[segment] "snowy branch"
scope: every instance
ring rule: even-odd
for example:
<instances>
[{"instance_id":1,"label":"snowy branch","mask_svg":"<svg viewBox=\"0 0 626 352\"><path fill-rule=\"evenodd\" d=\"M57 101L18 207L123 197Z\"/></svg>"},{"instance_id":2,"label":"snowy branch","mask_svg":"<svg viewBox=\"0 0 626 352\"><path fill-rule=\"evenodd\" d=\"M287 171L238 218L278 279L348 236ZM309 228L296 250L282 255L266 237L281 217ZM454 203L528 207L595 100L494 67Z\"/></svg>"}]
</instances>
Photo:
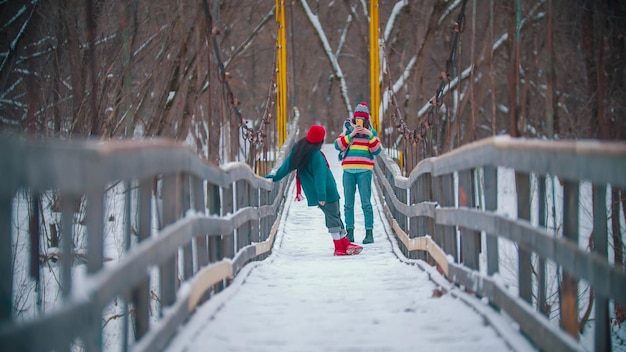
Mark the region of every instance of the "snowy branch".
<instances>
[{"instance_id":1,"label":"snowy branch","mask_svg":"<svg viewBox=\"0 0 626 352\"><path fill-rule=\"evenodd\" d=\"M321 24L317 16L313 14L306 1L307 0L301 0L304 9L308 19L313 26L321 43L333 69L335 76L340 80L341 94L349 116L352 115L351 103L348 97L348 90L345 78L336 57L333 53Z\"/></svg>"}]
</instances>

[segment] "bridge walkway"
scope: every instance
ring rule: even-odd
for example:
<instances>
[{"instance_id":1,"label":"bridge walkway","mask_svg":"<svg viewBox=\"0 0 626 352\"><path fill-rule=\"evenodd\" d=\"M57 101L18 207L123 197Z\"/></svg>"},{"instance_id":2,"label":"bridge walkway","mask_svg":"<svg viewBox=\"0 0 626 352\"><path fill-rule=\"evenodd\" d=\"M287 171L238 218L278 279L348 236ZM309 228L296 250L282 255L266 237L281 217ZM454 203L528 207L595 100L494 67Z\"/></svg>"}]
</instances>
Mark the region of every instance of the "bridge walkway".
<instances>
[{"instance_id":1,"label":"bridge walkway","mask_svg":"<svg viewBox=\"0 0 626 352\"><path fill-rule=\"evenodd\" d=\"M484 305L481 301L450 286L442 277L423 262L397 256L398 246L383 212L379 194L374 191L372 200L375 210L375 243L367 245L359 256L333 257L333 244L326 230L322 211L295 200L295 187L291 185L272 255L266 260L248 264L228 287L199 308L186 325L169 344L167 351L196 351L209 349L219 351L400 351L412 350L439 351L474 350L489 351L527 351L534 350L509 321ZM341 168L332 145L323 146L342 195ZM360 241L365 236L357 193L355 240Z\"/></svg>"}]
</instances>

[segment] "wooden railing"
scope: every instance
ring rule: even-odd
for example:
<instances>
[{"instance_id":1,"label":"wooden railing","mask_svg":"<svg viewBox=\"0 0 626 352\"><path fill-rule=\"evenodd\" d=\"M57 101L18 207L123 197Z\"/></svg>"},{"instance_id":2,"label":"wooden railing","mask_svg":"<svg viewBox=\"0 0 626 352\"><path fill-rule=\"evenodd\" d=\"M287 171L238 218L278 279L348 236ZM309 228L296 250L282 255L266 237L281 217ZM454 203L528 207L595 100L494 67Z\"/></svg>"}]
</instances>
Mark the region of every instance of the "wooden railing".
<instances>
[{"instance_id":1,"label":"wooden railing","mask_svg":"<svg viewBox=\"0 0 626 352\"><path fill-rule=\"evenodd\" d=\"M119 300L126 303L124 312L128 317L120 348L147 351L162 349L199 304L224 288L247 262L265 258L271 249L287 182L274 184L255 175L246 164L235 163L219 167L202 162L185 146L165 141L115 142L30 143L1 140L0 149L0 350L40 351L45 350L67 350L78 344L88 350L103 350L103 309ZM517 321L521 329L541 350L562 351L579 349L570 321L578 318L576 289L581 279L595 292L596 350L610 349L608 303L626 305L626 273L623 267L608 262L606 187L626 189L626 145L622 143L578 142L553 142L496 137L466 146L445 155L424 160L405 178L396 163L384 154L377 158L377 183L384 199L384 208L405 255L432 263L453 283L482 298ZM15 241L13 208L16 195L28 196L32 204L48 191L59 197L61 244L59 254L61 305L32 319L16 319L14 299ZM126 210L135 209L134 229L124 228L127 250L113 263L107 263L103 249L106 212L103 205L107 188L116 183L123 183ZM539 226L531 225L531 176L539 179L539 206L545 203L544 177L557 176L564 184L563 236L556 236L539 216ZM578 189L581 182L593 183L594 244L592 253L578 246ZM518 217L513 219L498 213L498 168L515 169ZM560 311L562 329L541 314L546 304L546 266L562 267ZM518 249L517 295L513 294L502 282L499 238L514 242ZM87 235L87 253L80 253L86 262L80 286L72 282L77 275L72 237L65 234ZM40 221L29 222L31 247L39 248ZM280 166L297 133L291 133L275 164ZM85 214L84 231L76 234L75 213ZM38 259L31 260L32 282L37 280ZM40 219L38 207L31 207L31 219ZM156 303L158 313L149 312Z\"/></svg>"},{"instance_id":2,"label":"wooden railing","mask_svg":"<svg viewBox=\"0 0 626 352\"><path fill-rule=\"evenodd\" d=\"M550 141L519 139L501 136L473 143L441 156L421 161L407 178L402 176L396 163L385 155L379 156L375 170L380 190L385 202L385 210L405 256L424 260L434 265L453 283L487 300L493 306L504 311L518 323L521 329L541 350L550 351L580 350L580 345L576 339L578 332L578 284L580 279L593 289L595 300L595 351L610 350L609 302L626 306L626 272L621 264L614 265L608 261L607 200L607 187L626 189L626 144L594 141ZM545 209L545 176L556 176L563 184L563 236L557 236L546 228ZM593 188L593 251L589 252L579 247L579 184L590 181ZM517 197L517 218L511 218L498 212L498 172L514 168ZM544 314L546 303L546 266L562 268L563 276L560 280L560 322L554 325ZM518 264L517 280L518 294L512 294L502 281L504 273L500 272L502 256L499 252L499 239L511 241L517 248ZM538 226L531 225L531 177L536 177L538 188ZM481 245L483 235L487 244ZM481 268L480 257L485 258Z\"/></svg>"},{"instance_id":3,"label":"wooden railing","mask_svg":"<svg viewBox=\"0 0 626 352\"><path fill-rule=\"evenodd\" d=\"M275 184L257 175L244 163L233 163L220 167L203 162L186 145L165 141L58 142L38 143L4 139L0 143L0 351L63 351L79 346L89 351L103 350L103 308L121 301L125 306L120 315L125 317L119 350L157 351L162 349L199 304L224 288L247 262L265 258L270 252L276 231L287 181ZM60 200L60 252L55 254L60 275L60 303L30 320L16 317L14 274L17 254L12 249L17 244L13 210L15 197L28 197L34 205L43 194L53 195ZM107 187L120 183L126 186L123 195L128 217L135 218L132 231L130 221L126 221L124 232L126 251L112 263L107 262L104 253L106 211L104 205ZM28 284L39 288L40 207L33 206L30 215L31 280ZM74 261L78 254L73 237L87 236L87 252L79 254L86 262L86 269L79 273ZM293 143L297 132L291 131L278 159L279 164ZM87 225L79 233L75 214L83 214ZM80 286L74 282L76 276L81 278ZM150 311L157 305L157 313Z\"/></svg>"}]
</instances>

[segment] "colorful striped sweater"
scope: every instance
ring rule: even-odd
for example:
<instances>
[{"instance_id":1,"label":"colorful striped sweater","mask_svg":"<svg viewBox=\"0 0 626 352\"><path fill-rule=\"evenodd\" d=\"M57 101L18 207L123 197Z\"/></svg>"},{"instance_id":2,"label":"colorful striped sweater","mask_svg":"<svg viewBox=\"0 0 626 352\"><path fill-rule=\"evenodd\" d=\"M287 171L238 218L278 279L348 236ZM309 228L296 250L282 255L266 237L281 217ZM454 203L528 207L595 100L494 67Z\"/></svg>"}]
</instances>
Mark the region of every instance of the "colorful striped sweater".
<instances>
[{"instance_id":1,"label":"colorful striped sweater","mask_svg":"<svg viewBox=\"0 0 626 352\"><path fill-rule=\"evenodd\" d=\"M356 134L353 139L349 134L342 134L336 139L334 144L336 149L340 152L342 152L348 149L342 161L342 166L344 170L373 170L374 166L374 157L379 154L382 150L376 130L372 129L372 136L368 138L368 135Z\"/></svg>"}]
</instances>

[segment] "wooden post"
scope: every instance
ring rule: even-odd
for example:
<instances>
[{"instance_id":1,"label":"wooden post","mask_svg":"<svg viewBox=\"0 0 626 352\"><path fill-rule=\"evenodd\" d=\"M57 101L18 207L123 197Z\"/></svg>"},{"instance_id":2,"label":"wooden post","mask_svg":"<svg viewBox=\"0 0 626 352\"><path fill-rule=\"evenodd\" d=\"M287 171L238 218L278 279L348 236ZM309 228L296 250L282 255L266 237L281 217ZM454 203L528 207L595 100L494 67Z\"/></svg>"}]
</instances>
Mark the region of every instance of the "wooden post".
<instances>
[{"instance_id":1,"label":"wooden post","mask_svg":"<svg viewBox=\"0 0 626 352\"><path fill-rule=\"evenodd\" d=\"M232 184L222 189L221 213L222 216L229 213L234 213L235 207L233 196L233 186ZM222 252L223 257L233 258L236 251L235 236L235 231L226 234L222 234L223 244L222 242L223 254Z\"/></svg>"},{"instance_id":2,"label":"wooden post","mask_svg":"<svg viewBox=\"0 0 626 352\"><path fill-rule=\"evenodd\" d=\"M254 242L261 242L260 220L251 220L250 225L250 239L249 243ZM259 189L248 186L248 192L249 206L254 207L258 209L260 206L259 193Z\"/></svg>"},{"instance_id":3,"label":"wooden post","mask_svg":"<svg viewBox=\"0 0 626 352\"><path fill-rule=\"evenodd\" d=\"M546 293L547 292L546 279L546 259L539 256L537 266L537 305L539 312L549 317ZM547 227L546 196L546 177L541 175L537 176L538 182L538 223L539 227L544 229Z\"/></svg>"},{"instance_id":4,"label":"wooden post","mask_svg":"<svg viewBox=\"0 0 626 352\"><path fill-rule=\"evenodd\" d=\"M182 219L191 206L191 194L190 179L189 175L183 174L181 176L181 201L180 214L176 215L178 219ZM192 247L193 239L183 247L183 279L186 280L193 276L193 264Z\"/></svg>"},{"instance_id":5,"label":"wooden post","mask_svg":"<svg viewBox=\"0 0 626 352\"><path fill-rule=\"evenodd\" d=\"M209 184L207 186L207 206L209 215L221 215L221 209L220 186ZM224 245L223 235L218 236L214 235L209 237L208 247L209 263L214 263L222 259L224 256L223 244ZM220 282L215 285L215 291L218 292L224 288L224 282Z\"/></svg>"},{"instance_id":6,"label":"wooden post","mask_svg":"<svg viewBox=\"0 0 626 352\"><path fill-rule=\"evenodd\" d=\"M87 265L88 273L93 274L102 268L103 262L103 242L104 216L104 199L103 190L92 190L87 196L88 207L87 208L87 231L88 235L87 239L88 243L88 252Z\"/></svg>"},{"instance_id":7,"label":"wooden post","mask_svg":"<svg viewBox=\"0 0 626 352\"><path fill-rule=\"evenodd\" d=\"M249 206L249 198L250 186L248 182L244 180L240 180L236 182L236 206L235 211L245 208ZM236 231L236 242L235 254L242 248L250 243L250 222L247 221L239 227Z\"/></svg>"},{"instance_id":8,"label":"wooden post","mask_svg":"<svg viewBox=\"0 0 626 352\"><path fill-rule=\"evenodd\" d=\"M205 209L204 188L203 180L195 176L192 176L191 181L192 207L196 212L204 214ZM207 235L203 235L196 238L196 248L197 266L196 270L199 270L208 264L208 260Z\"/></svg>"},{"instance_id":9,"label":"wooden post","mask_svg":"<svg viewBox=\"0 0 626 352\"><path fill-rule=\"evenodd\" d=\"M433 178L433 188L436 202L437 201L441 207L454 207L454 182L452 174L446 174ZM436 232L434 238L435 242L443 249L445 253L453 257L455 262L459 262L456 228L456 226L440 225L436 225Z\"/></svg>"},{"instance_id":10,"label":"wooden post","mask_svg":"<svg viewBox=\"0 0 626 352\"><path fill-rule=\"evenodd\" d=\"M9 321L12 317L13 308L12 301L13 276L12 263L12 233L11 229L12 217L12 195L0 194L0 321Z\"/></svg>"},{"instance_id":11,"label":"wooden post","mask_svg":"<svg viewBox=\"0 0 626 352\"><path fill-rule=\"evenodd\" d=\"M593 185L592 193L593 199L593 251L605 258L608 256L608 238L606 196L606 186L602 185ZM594 308L595 314L595 335L595 351L611 351L611 329L609 317L609 303L608 298L599 294L595 294Z\"/></svg>"},{"instance_id":12,"label":"wooden post","mask_svg":"<svg viewBox=\"0 0 626 352\"><path fill-rule=\"evenodd\" d=\"M561 318L560 323L562 328L577 340L579 331L578 320L578 280L568 272L563 271L563 278L561 284L560 298ZM579 236L578 229L578 221L579 186L578 182L566 180L564 181L563 228L563 237L577 245Z\"/></svg>"},{"instance_id":13,"label":"wooden post","mask_svg":"<svg viewBox=\"0 0 626 352\"><path fill-rule=\"evenodd\" d=\"M480 234L479 232L459 227L461 247L461 262L467 267L475 270L479 269ZM473 170L465 170L458 173L458 181L459 187L458 192L459 202L458 201L459 207L475 208L476 202L474 195L474 183Z\"/></svg>"},{"instance_id":14,"label":"wooden post","mask_svg":"<svg viewBox=\"0 0 626 352\"><path fill-rule=\"evenodd\" d=\"M526 301L530 303L532 302L532 272L531 251L520 244L518 252L519 260L518 274L519 286L519 296ZM515 171L515 175L517 196L518 219L526 220L530 222L530 174Z\"/></svg>"},{"instance_id":15,"label":"wooden post","mask_svg":"<svg viewBox=\"0 0 626 352\"><path fill-rule=\"evenodd\" d=\"M432 174L428 173L427 174L423 174L421 178L423 194L423 201L434 201L433 189ZM424 224L424 234L430 235L432 237L435 232L435 218L425 217L423 218ZM429 260L427 252L423 254L425 256L418 259Z\"/></svg>"},{"instance_id":16,"label":"wooden post","mask_svg":"<svg viewBox=\"0 0 626 352\"><path fill-rule=\"evenodd\" d=\"M410 232L408 228L408 220L406 215L405 215L394 207L394 217L400 227L406 234L410 235ZM393 186L395 194L399 202L404 203L402 204L407 204L407 190L399 187ZM408 250L406 247L404 250L406 256L408 256Z\"/></svg>"},{"instance_id":17,"label":"wooden post","mask_svg":"<svg viewBox=\"0 0 626 352\"><path fill-rule=\"evenodd\" d=\"M483 168L484 176L484 186L485 210L493 212L497 211L498 203L497 204L498 196L497 168L492 166L487 166ZM493 275L499 271L499 262L498 239L494 234L487 234L486 242L487 260L487 271L488 275Z\"/></svg>"},{"instance_id":18,"label":"wooden post","mask_svg":"<svg viewBox=\"0 0 626 352\"><path fill-rule=\"evenodd\" d=\"M160 265L159 270L161 295L160 300L160 314L162 318L164 308L173 304L176 298L177 262L177 255L175 255ZM178 204L177 189L177 174L170 174L163 177L162 194L162 222L160 230L176 221L176 217Z\"/></svg>"},{"instance_id":19,"label":"wooden post","mask_svg":"<svg viewBox=\"0 0 626 352\"><path fill-rule=\"evenodd\" d=\"M410 192L410 198L406 205L418 204L423 201L427 200L425 192L425 177L430 174L424 174L419 176L417 180L411 185ZM423 216L417 216L409 218L409 228L410 230L409 237L413 238L425 236L426 232L424 225L425 224ZM408 257L412 259L421 259L425 260L426 256L424 251L410 251Z\"/></svg>"},{"instance_id":20,"label":"wooden post","mask_svg":"<svg viewBox=\"0 0 626 352\"><path fill-rule=\"evenodd\" d=\"M134 313L135 317L134 321L135 339L139 340L148 332L149 328L150 302L150 276L146 275L143 279L132 292L132 300L134 308ZM140 180L139 184L138 207L137 211L139 215L137 232L138 238L138 242L140 243L150 237L152 213L152 190L153 178Z\"/></svg>"},{"instance_id":21,"label":"wooden post","mask_svg":"<svg viewBox=\"0 0 626 352\"><path fill-rule=\"evenodd\" d=\"M62 266L61 274L62 294L64 299L68 299L72 289L72 279L71 270L73 266L73 250L74 246L73 241L73 222L75 206L77 199L76 197L68 195L61 195L61 209L62 213L61 218L61 243L62 249L61 268Z\"/></svg>"}]
</instances>

